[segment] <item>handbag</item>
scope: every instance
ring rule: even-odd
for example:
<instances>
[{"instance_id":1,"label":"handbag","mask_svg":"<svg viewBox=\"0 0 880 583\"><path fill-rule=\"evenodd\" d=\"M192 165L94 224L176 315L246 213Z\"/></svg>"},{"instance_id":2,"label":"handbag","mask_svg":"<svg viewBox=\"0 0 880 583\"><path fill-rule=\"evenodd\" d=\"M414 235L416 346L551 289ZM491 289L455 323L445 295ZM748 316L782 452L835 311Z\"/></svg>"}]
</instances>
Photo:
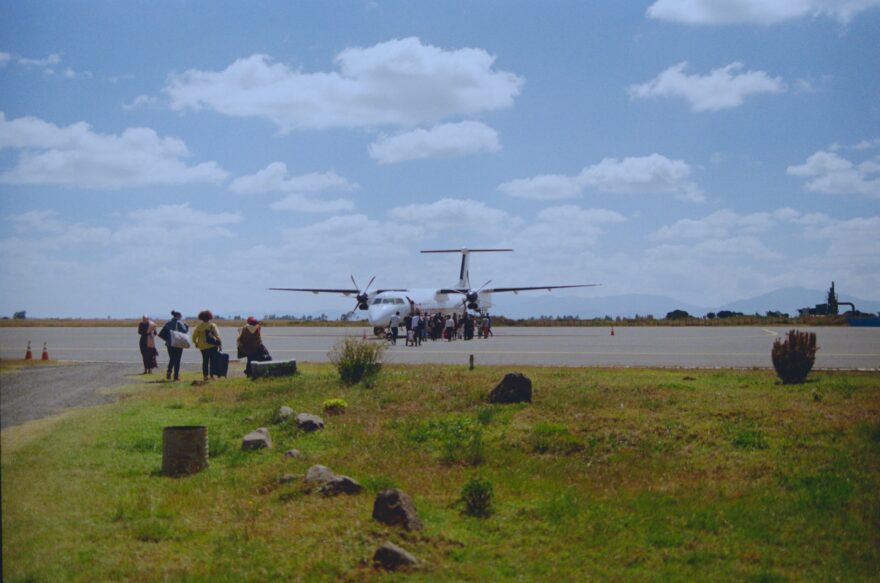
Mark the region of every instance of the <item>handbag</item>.
<instances>
[{"instance_id":1,"label":"handbag","mask_svg":"<svg viewBox=\"0 0 880 583\"><path fill-rule=\"evenodd\" d=\"M175 330L169 330L170 338L170 345L175 348L190 348L191 346L189 336L185 333Z\"/></svg>"},{"instance_id":2,"label":"handbag","mask_svg":"<svg viewBox=\"0 0 880 583\"><path fill-rule=\"evenodd\" d=\"M212 347L220 347L222 343L221 339L214 333L213 329L208 329L205 333L205 338L208 345Z\"/></svg>"}]
</instances>

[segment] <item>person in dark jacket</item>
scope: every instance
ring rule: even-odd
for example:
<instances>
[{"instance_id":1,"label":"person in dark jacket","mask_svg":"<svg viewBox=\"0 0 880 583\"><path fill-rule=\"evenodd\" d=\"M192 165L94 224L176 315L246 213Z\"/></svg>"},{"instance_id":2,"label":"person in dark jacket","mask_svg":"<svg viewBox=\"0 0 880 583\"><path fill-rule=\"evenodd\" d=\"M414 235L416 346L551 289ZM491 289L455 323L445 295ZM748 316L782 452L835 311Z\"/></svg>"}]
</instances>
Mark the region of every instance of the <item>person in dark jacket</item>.
<instances>
[{"instance_id":1,"label":"person in dark jacket","mask_svg":"<svg viewBox=\"0 0 880 583\"><path fill-rule=\"evenodd\" d=\"M151 320L147 315L144 315L138 326L138 332L140 336L139 346L144 366L144 370L143 374L151 374L153 368L158 368L157 359L158 353L155 347L156 323Z\"/></svg>"},{"instance_id":2,"label":"person in dark jacket","mask_svg":"<svg viewBox=\"0 0 880 583\"><path fill-rule=\"evenodd\" d=\"M178 381L183 349L183 348L171 346L171 331L176 331L184 333L188 332L189 328L187 324L181 320L182 314L175 310L171 311L172 318L163 327L159 335L165 342L169 357L169 362L166 373L166 380L171 380L172 370L174 381Z\"/></svg>"},{"instance_id":3,"label":"person in dark jacket","mask_svg":"<svg viewBox=\"0 0 880 583\"><path fill-rule=\"evenodd\" d=\"M268 353L262 342L261 335L261 326L258 320L253 315L247 318L247 324L240 329L237 341L238 357L244 357L248 360L244 371L246 376L250 377L252 369L251 364L255 361L260 362L265 360Z\"/></svg>"}]
</instances>

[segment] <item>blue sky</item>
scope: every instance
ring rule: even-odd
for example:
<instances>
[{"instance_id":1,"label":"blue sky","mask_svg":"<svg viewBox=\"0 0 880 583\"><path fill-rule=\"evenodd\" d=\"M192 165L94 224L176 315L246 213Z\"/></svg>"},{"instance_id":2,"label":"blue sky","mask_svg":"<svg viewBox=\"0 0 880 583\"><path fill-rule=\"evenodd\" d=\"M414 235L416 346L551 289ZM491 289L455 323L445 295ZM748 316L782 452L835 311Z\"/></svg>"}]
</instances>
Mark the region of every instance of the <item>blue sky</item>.
<instances>
[{"instance_id":1,"label":"blue sky","mask_svg":"<svg viewBox=\"0 0 880 583\"><path fill-rule=\"evenodd\" d=\"M824 289L832 279L845 294L880 300L880 0L663 0L640 2L377 2L0 2L0 315L23 309L33 316L129 316L170 310L268 313L347 308L351 300L265 291L272 286L346 287L350 274L386 287L450 285L457 271L451 256L421 256L420 248L510 246L516 253L475 256L471 268L473 282L517 285L601 282L604 287L576 292L588 297L629 293L665 294L694 305L717 305L792 285Z\"/></svg>"}]
</instances>

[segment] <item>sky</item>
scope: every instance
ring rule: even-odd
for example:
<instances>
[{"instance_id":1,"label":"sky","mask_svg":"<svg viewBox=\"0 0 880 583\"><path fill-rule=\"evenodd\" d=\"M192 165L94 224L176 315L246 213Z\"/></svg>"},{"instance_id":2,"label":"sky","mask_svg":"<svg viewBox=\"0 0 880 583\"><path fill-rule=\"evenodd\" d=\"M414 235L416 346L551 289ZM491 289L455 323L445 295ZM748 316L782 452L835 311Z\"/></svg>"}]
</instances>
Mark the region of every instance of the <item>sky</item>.
<instances>
[{"instance_id":1,"label":"sky","mask_svg":"<svg viewBox=\"0 0 880 583\"><path fill-rule=\"evenodd\" d=\"M474 286L491 279L494 286L602 283L601 287L558 293L591 297L638 293L664 295L697 306L717 305L796 285L824 291L833 279L840 293L880 300L880 0L669 0L617 2L450 1L446 2L358 1L150 2L77 1L1 2L0 7L0 316L25 309L30 317L125 317L209 308L220 314L306 313L353 306L351 298L267 291L269 287L349 287L351 276L379 287L445 287L457 280L457 256L419 254L424 248L511 247L514 253L473 255L470 270Z\"/></svg>"}]
</instances>

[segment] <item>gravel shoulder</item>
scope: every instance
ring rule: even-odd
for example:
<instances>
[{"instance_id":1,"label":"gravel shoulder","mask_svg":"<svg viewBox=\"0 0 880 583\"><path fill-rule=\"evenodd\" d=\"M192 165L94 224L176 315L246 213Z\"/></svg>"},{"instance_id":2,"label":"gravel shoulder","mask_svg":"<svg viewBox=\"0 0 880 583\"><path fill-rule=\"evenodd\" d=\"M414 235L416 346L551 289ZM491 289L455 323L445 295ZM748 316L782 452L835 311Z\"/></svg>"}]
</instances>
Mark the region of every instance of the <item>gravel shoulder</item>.
<instances>
[{"instance_id":1,"label":"gravel shoulder","mask_svg":"<svg viewBox=\"0 0 880 583\"><path fill-rule=\"evenodd\" d=\"M0 430L33 420L47 417L73 407L87 407L115 401L114 395L100 394L100 390L128 384L162 379L164 374L143 375L138 373L138 367L123 363L66 363L47 366L29 366L0 373Z\"/></svg>"}]
</instances>

